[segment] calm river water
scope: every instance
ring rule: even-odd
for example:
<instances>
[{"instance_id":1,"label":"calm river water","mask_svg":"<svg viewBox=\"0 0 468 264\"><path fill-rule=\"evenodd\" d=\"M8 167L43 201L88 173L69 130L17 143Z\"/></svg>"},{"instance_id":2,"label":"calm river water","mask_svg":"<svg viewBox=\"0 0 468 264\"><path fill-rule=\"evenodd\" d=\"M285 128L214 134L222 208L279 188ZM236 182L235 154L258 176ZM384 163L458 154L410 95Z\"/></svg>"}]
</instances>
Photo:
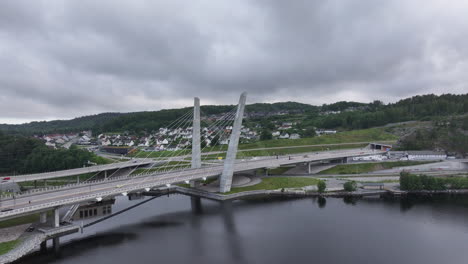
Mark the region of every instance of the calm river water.
<instances>
[{"instance_id":1,"label":"calm river water","mask_svg":"<svg viewBox=\"0 0 468 264\"><path fill-rule=\"evenodd\" d=\"M325 200L311 199L239 201L223 204L205 200L201 201L201 208L191 208L191 198L177 195L168 197L160 197L122 214L86 229L84 234L75 234L64 238L59 256L51 252L34 254L18 262L22 264L38 263L71 264L91 264L200 263L393 263L468 263L468 197L439 197L435 198L398 200L364 199L353 201L336 198L329 198ZM138 202L119 197L113 209L115 211Z\"/></svg>"}]
</instances>

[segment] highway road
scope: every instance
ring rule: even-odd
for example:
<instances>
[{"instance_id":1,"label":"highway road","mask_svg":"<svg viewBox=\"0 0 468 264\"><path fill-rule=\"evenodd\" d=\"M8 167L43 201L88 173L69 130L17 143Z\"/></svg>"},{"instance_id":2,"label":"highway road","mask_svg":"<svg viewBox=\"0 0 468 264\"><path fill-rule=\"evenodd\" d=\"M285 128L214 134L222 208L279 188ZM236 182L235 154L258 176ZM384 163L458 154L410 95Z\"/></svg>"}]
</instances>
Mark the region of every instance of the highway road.
<instances>
[{"instance_id":1,"label":"highway road","mask_svg":"<svg viewBox=\"0 0 468 264\"><path fill-rule=\"evenodd\" d=\"M39 180L50 179L77 175L89 173L93 173L97 172L110 170L115 169L132 167L148 165L154 162L153 160L149 159L138 159L125 162L114 163L110 164L100 165L93 166L80 168L65 170L51 172L30 174L26 174L15 176L2 176L5 177L10 177L12 182L19 182Z\"/></svg>"},{"instance_id":2,"label":"highway road","mask_svg":"<svg viewBox=\"0 0 468 264\"><path fill-rule=\"evenodd\" d=\"M200 179L204 177L217 176L221 174L223 169L223 164L215 166L207 167L196 169L187 169L159 174L155 173L137 177L109 180L104 180L97 183L79 184L73 187L67 187L47 192L32 193L28 195L5 199L0 202L0 210L13 209L9 211L0 212L0 219L7 219L20 215L43 211L52 208L93 200L99 197L109 197L143 189L148 188L163 186L167 184L173 184L191 180ZM354 149L352 150L345 150L324 152L320 152L306 155L286 156L281 156L277 158L255 159L237 162L234 167L235 172L249 171L261 168L268 168L291 164L324 160L336 159L348 157L374 154L383 152L369 150Z\"/></svg>"}]
</instances>

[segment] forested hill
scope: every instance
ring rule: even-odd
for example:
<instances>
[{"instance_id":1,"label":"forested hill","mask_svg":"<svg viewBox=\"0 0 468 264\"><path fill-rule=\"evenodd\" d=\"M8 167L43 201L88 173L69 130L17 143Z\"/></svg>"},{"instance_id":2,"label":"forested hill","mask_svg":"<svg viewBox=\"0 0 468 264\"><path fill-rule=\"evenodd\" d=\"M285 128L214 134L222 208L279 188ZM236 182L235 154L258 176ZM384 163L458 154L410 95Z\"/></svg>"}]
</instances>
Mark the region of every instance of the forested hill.
<instances>
[{"instance_id":1,"label":"forested hill","mask_svg":"<svg viewBox=\"0 0 468 264\"><path fill-rule=\"evenodd\" d=\"M188 112L192 108L188 107L179 109L168 109L157 111L150 111L126 113L106 113L95 115L81 117L69 120L61 120L34 122L18 125L0 124L0 130L10 134L18 133L26 135L39 134L58 133L75 132L85 130L93 130L93 132L126 131L133 131L137 132L144 131L150 131L166 125ZM246 112L265 112L292 111L298 113L303 113L311 111L317 111L320 107L294 102L281 102L279 103L261 103L251 104L246 106ZM201 107L201 113L206 116L220 114L228 112L234 108L234 105L205 105Z\"/></svg>"},{"instance_id":2,"label":"forested hill","mask_svg":"<svg viewBox=\"0 0 468 264\"><path fill-rule=\"evenodd\" d=\"M318 127L327 128L359 129L385 125L391 123L415 120L434 120L441 117L456 115L468 114L468 94L460 95L445 94L438 96L431 94L427 95L416 96L398 101L398 102L386 105L379 101L368 104L364 108L357 111L345 111L338 114L323 116L311 116L302 124L305 126L309 125Z\"/></svg>"},{"instance_id":3,"label":"forested hill","mask_svg":"<svg viewBox=\"0 0 468 264\"><path fill-rule=\"evenodd\" d=\"M309 127L343 129L358 129L384 125L390 123L414 120L433 120L439 117L468 114L468 94L460 95L447 94L438 96L430 94L413 97L401 100L395 103L385 104L380 101L376 101L369 103L347 102L340 102L318 106L294 102L268 103L259 103L247 105L246 112L250 114L256 113L261 115L252 115L251 121L255 122L273 120L280 121L289 119L293 115L295 120L300 121L301 127L305 128ZM107 113L77 118L70 120L60 120L45 122L35 122L19 125L0 125L0 129L10 134L17 133L28 135L35 134L74 132L91 129L94 133L105 132L131 131L136 132L151 131L168 124L189 111L190 107L185 108L143 112L123 113ZM207 105L201 107L202 115L206 116L225 113L233 109L235 105ZM283 111L282 115L274 115ZM290 113L284 116L284 112Z\"/></svg>"},{"instance_id":4,"label":"forested hill","mask_svg":"<svg viewBox=\"0 0 468 264\"><path fill-rule=\"evenodd\" d=\"M60 133L75 132L93 129L95 128L97 124L101 124L106 123L124 114L120 113L102 113L100 114L80 117L69 120L38 121L22 124L16 125L4 124L0 124L0 131L3 131L9 134L22 134L26 135L46 133Z\"/></svg>"}]
</instances>

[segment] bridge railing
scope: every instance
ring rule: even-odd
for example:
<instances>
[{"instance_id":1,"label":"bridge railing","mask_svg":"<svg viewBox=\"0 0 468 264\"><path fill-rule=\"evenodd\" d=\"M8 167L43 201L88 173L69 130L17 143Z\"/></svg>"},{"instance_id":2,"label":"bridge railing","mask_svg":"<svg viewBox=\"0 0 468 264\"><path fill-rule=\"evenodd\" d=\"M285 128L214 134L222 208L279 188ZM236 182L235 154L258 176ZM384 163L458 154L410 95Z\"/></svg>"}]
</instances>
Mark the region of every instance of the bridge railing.
<instances>
[{"instance_id":1,"label":"bridge railing","mask_svg":"<svg viewBox=\"0 0 468 264\"><path fill-rule=\"evenodd\" d=\"M171 173L177 174L194 170L202 170L200 169L193 169L181 168L179 169L166 169L159 171L150 171L130 176L128 175L117 177L113 177L100 180L86 181L80 183L46 187L47 188L34 189L20 193L3 195L0 197L2 200L6 200L24 197L38 194L56 191L83 187L112 182L118 182L124 180L134 180L149 177L155 177ZM311 158L310 154L301 154L299 155L288 155L289 157L286 162L284 162L286 156L282 156L278 159L256 159L240 160L236 162L236 165L242 164L242 169L248 170L257 167L272 167L280 165L283 163L287 163L306 162ZM216 168L221 168L223 165L216 165L214 166L209 166L201 168L209 171ZM335 151L327 153L326 157L333 158L335 157L334 153L340 153L340 151ZM369 154L368 151L360 151L362 152L352 154Z\"/></svg>"},{"instance_id":2,"label":"bridge railing","mask_svg":"<svg viewBox=\"0 0 468 264\"><path fill-rule=\"evenodd\" d=\"M33 195L40 193L45 193L53 191L70 189L75 188L79 188L85 186L100 184L114 181L116 182L128 179L137 179L147 177L155 177L159 175L163 175L169 173L176 173L191 170L186 168L181 168L179 169L166 169L158 171L149 171L145 173L136 174L131 176L130 175L126 175L118 177L112 177L100 180L86 181L74 184L70 184L58 186L53 186L42 188L29 190L29 191L13 194L8 194L0 196L0 199L6 200L11 199ZM276 156L256 158L255 157L236 161L236 164L243 164L245 169L250 169L250 164L254 165L253 167L263 166L266 167L272 167L280 165L276 161L283 160L287 157L292 163L299 162L305 162L316 154L324 155L319 152L317 153L305 153L299 154L278 156L278 159L275 159ZM334 151L329 151L326 156L333 158L335 154L342 154L343 150L336 150ZM370 154L369 151L360 151L352 154ZM204 168L212 169L216 167L220 167L223 165L217 165L204 167Z\"/></svg>"},{"instance_id":3,"label":"bridge railing","mask_svg":"<svg viewBox=\"0 0 468 264\"><path fill-rule=\"evenodd\" d=\"M131 175L127 175L116 177L112 177L99 180L88 181L84 181L79 183L69 184L56 186L52 186L41 188L33 189L23 192L12 194L5 194L0 196L0 199L5 200L13 199L18 198L34 195L41 193L45 193L60 190L64 190L68 189L79 188L85 186L93 185L112 182L116 182L124 180L137 179L147 177L155 177L159 175L163 175L169 173L184 171L188 170L186 169L166 169L155 172L153 171Z\"/></svg>"},{"instance_id":4,"label":"bridge railing","mask_svg":"<svg viewBox=\"0 0 468 264\"><path fill-rule=\"evenodd\" d=\"M66 170L55 171L39 173L24 174L7 176L7 177L11 177L12 179L22 177L40 176L53 175L58 175L65 174L64 178L65 177L67 177L66 174L69 173L79 172L81 174L94 172L102 170L116 169L122 167L120 166L129 165L135 166L138 165L151 163L148 161L135 161L137 162L129 161L124 161L126 162L121 162L108 164L104 164L86 167L70 169Z\"/></svg>"},{"instance_id":5,"label":"bridge railing","mask_svg":"<svg viewBox=\"0 0 468 264\"><path fill-rule=\"evenodd\" d=\"M158 178L148 178L153 181L149 181L143 182L141 184L133 185L134 186L129 185L118 189L108 191L100 192L84 195L80 194L80 196L70 198L62 199L56 201L35 205L28 206L0 213L0 218L5 217L16 215L29 212L39 211L43 209L47 209L69 204L73 204L82 202L98 198L98 197L113 196L117 195L123 192L129 192L137 190L142 190L146 188L150 188L158 186L163 186L167 184L172 184L175 182L182 182L187 180L191 180L195 178L199 178L202 176L189 174L182 176L175 176L167 179L161 180L156 179ZM205 169L197 169L203 171L203 175L205 172L207 176L212 176L213 173L218 174L219 172L208 171Z\"/></svg>"}]
</instances>

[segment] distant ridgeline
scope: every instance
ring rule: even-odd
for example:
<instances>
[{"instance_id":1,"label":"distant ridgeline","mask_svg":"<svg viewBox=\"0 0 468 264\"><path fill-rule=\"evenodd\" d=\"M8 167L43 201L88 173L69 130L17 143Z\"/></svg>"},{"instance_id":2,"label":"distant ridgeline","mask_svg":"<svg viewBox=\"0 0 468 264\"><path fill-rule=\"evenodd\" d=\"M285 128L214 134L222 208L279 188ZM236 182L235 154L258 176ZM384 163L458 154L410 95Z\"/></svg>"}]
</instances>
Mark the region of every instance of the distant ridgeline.
<instances>
[{"instance_id":1,"label":"distant ridgeline","mask_svg":"<svg viewBox=\"0 0 468 264\"><path fill-rule=\"evenodd\" d=\"M460 95L447 94L439 96L430 94L408 98L391 104L384 104L380 101L375 101L371 103L341 102L316 106L294 102L274 103L260 103L248 105L246 109L247 122L284 121L294 121L299 123L299 128L315 127L329 129L343 129L347 130L368 128L398 122L414 120L434 120L441 117L455 115L462 115L468 113L468 94ZM126 113L106 113L81 117L70 120L62 120L43 122L34 122L18 125L0 124L0 130L10 134L18 133L26 135L39 134L76 132L86 130L92 130L94 134L102 132L119 132L128 131L134 133L141 133L153 131L167 125L190 110L189 106L188 108L154 111ZM231 110L235 105L201 106L201 111L204 118L223 114Z\"/></svg>"}]
</instances>

